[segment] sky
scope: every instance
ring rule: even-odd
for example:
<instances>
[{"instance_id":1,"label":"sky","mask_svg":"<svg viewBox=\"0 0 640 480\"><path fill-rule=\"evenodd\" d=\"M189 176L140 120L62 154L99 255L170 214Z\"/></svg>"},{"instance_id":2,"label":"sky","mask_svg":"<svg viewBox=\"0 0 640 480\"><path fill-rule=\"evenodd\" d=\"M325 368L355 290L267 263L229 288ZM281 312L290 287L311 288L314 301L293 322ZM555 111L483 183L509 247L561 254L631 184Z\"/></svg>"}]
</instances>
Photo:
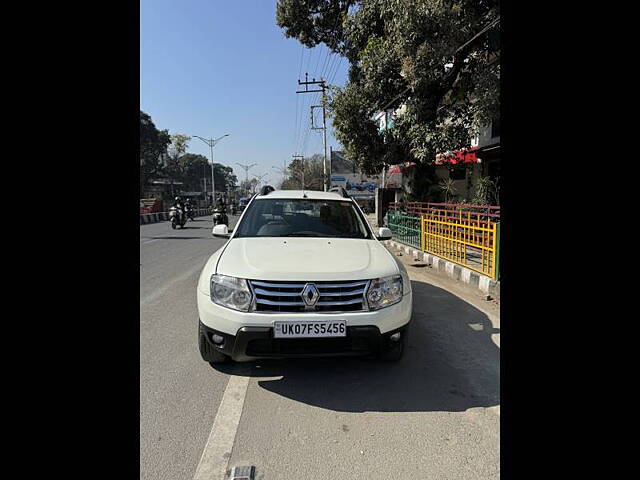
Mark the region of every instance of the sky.
<instances>
[{"instance_id":1,"label":"sky","mask_svg":"<svg viewBox=\"0 0 640 480\"><path fill-rule=\"evenodd\" d=\"M140 0L140 109L150 115L158 130L168 129L169 133L214 138L230 134L216 145L214 162L233 167L239 181L245 180L245 170L236 164L258 164L249 170L249 177L266 174L263 180L275 186L282 178L281 170L294 154L310 155L323 152L322 130L310 130L310 105L318 103L318 94L295 94L296 90L305 89L296 82L308 72L309 80L322 77L332 84L343 86L346 80L348 65L346 59L330 53L324 45L307 50L296 39L287 39L275 22L275 0ZM210 148L198 138L192 138L187 151L210 157ZM328 119L327 148L340 149ZM315 109L315 121L321 125L321 109Z\"/></svg>"}]
</instances>

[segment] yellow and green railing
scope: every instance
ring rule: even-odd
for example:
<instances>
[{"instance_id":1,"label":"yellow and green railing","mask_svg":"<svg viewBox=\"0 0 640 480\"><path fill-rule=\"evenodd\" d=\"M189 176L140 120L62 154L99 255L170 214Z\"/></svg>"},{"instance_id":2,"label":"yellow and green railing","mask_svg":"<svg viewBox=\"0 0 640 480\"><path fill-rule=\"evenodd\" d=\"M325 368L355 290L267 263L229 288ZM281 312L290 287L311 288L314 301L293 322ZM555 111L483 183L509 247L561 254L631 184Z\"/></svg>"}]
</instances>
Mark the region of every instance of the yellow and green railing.
<instances>
[{"instance_id":1,"label":"yellow and green railing","mask_svg":"<svg viewBox=\"0 0 640 480\"><path fill-rule=\"evenodd\" d=\"M499 214L458 209L444 208L431 208L423 211L418 215L410 215L397 210L390 210L387 215L387 225L394 235L395 240L448 260L496 280L500 278L499 259L500 231Z\"/></svg>"}]
</instances>

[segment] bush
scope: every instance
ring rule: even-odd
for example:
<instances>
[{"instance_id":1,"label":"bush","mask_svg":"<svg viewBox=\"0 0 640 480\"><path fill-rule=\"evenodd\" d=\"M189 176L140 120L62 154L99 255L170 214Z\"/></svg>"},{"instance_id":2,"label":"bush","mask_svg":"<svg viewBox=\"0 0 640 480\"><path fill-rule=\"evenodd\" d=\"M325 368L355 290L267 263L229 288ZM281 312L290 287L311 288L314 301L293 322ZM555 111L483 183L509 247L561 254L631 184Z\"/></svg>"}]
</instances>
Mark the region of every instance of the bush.
<instances>
[{"instance_id":1,"label":"bush","mask_svg":"<svg viewBox=\"0 0 640 480\"><path fill-rule=\"evenodd\" d=\"M471 203L479 205L499 205L499 195L498 178L494 181L489 177L481 177L476 184L472 194Z\"/></svg>"}]
</instances>

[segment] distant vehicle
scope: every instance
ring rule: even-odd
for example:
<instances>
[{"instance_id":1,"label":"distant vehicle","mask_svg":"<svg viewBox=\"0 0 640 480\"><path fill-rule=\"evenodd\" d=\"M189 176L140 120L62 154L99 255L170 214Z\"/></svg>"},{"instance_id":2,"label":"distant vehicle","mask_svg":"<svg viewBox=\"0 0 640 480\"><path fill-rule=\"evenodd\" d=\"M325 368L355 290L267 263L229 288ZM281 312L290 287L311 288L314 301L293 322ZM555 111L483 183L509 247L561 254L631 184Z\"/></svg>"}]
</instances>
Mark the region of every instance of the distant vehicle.
<instances>
[{"instance_id":1,"label":"distant vehicle","mask_svg":"<svg viewBox=\"0 0 640 480\"><path fill-rule=\"evenodd\" d=\"M238 209L237 207L238 212L243 212L248 203L250 199L245 197L241 198L239 200Z\"/></svg>"},{"instance_id":2,"label":"distant vehicle","mask_svg":"<svg viewBox=\"0 0 640 480\"><path fill-rule=\"evenodd\" d=\"M365 185L365 189L371 192L375 192L375 191L377 187L377 183L375 182L365 182L364 187Z\"/></svg>"},{"instance_id":3,"label":"distant vehicle","mask_svg":"<svg viewBox=\"0 0 640 480\"><path fill-rule=\"evenodd\" d=\"M230 360L245 361L261 358L316 356L373 355L389 360L399 360L404 352L408 325L412 315L412 290L405 266L379 242L391 238L391 230L383 227L374 233L357 203L342 188L337 192L303 191L276 191L267 186L249 202L239 224L230 234L226 224L213 226L213 235L230 238L226 244L211 256L202 271L197 286L197 303L199 315L199 347L202 359L213 364Z\"/></svg>"}]
</instances>

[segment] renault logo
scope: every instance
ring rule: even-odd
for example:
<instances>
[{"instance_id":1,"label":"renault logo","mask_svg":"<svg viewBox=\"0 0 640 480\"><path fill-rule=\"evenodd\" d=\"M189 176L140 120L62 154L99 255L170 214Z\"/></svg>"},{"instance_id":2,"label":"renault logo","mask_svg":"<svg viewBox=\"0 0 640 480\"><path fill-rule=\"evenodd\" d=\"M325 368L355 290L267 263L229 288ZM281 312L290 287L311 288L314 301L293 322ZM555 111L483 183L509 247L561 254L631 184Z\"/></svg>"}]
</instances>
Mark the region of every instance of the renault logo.
<instances>
[{"instance_id":1,"label":"renault logo","mask_svg":"<svg viewBox=\"0 0 640 480\"><path fill-rule=\"evenodd\" d=\"M314 306L318 300L320 295L316 286L312 283L307 283L304 288L301 295L303 300L307 306Z\"/></svg>"}]
</instances>

